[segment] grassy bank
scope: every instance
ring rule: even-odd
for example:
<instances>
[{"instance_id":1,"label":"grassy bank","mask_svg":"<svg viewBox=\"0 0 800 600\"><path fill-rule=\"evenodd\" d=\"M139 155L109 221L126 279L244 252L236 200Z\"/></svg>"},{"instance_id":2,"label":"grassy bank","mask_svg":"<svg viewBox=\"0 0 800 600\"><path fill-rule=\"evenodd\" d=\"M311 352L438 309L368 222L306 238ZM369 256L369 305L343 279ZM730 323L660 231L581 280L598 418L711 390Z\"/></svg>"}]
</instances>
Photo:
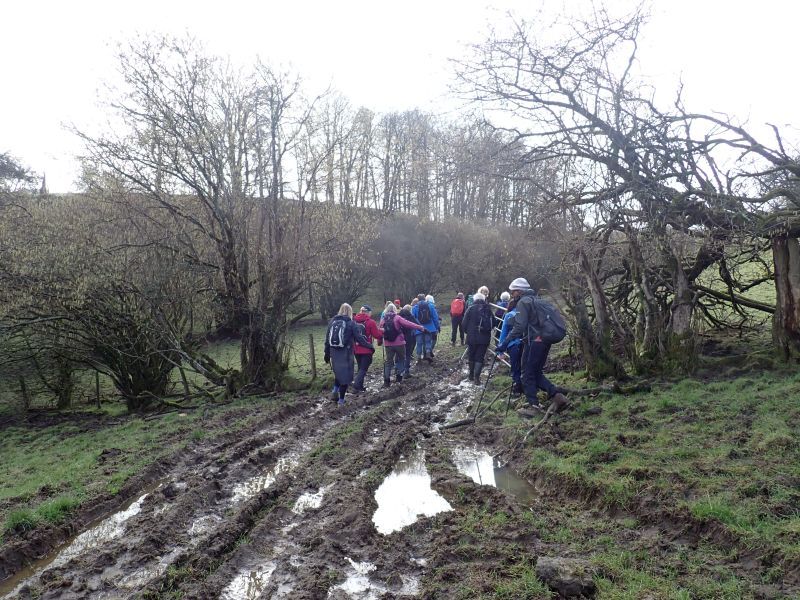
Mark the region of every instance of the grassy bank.
<instances>
[{"instance_id":1,"label":"grassy bank","mask_svg":"<svg viewBox=\"0 0 800 600\"><path fill-rule=\"evenodd\" d=\"M3 458L3 469L0 473L0 522L4 539L11 534L43 525L63 522L84 502L104 494L116 494L130 477L192 442L241 428L279 408L291 399L291 395L280 398L247 398L227 405L200 410L171 413L151 420L125 414L121 405L109 405L102 411L69 411L29 423L23 422L6 427L0 440L0 454Z\"/></svg>"}]
</instances>

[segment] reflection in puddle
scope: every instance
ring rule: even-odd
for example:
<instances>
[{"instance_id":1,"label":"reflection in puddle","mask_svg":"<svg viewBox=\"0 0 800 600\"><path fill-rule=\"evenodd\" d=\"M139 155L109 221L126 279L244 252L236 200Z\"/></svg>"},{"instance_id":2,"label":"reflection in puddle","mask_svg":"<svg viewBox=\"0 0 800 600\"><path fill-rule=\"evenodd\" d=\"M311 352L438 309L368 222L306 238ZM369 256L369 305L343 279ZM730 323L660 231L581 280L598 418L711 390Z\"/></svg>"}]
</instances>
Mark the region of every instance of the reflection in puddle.
<instances>
[{"instance_id":1,"label":"reflection in puddle","mask_svg":"<svg viewBox=\"0 0 800 600\"><path fill-rule=\"evenodd\" d=\"M452 452L452 459L457 469L460 473L469 477L476 483L496 487L493 458L486 451L475 448L463 448L454 448Z\"/></svg>"},{"instance_id":2,"label":"reflection in puddle","mask_svg":"<svg viewBox=\"0 0 800 600\"><path fill-rule=\"evenodd\" d=\"M331 588L328 593L329 598L335 596L337 591L343 593L349 597L364 600L378 600L388 594L395 596L416 596L419 591L419 583L417 579L405 576L401 576L403 583L401 589L392 591L383 585L370 581L368 574L377 569L374 564L367 562L356 562L348 557L347 560L351 567L346 570L347 578L344 582Z\"/></svg>"},{"instance_id":3,"label":"reflection in puddle","mask_svg":"<svg viewBox=\"0 0 800 600\"><path fill-rule=\"evenodd\" d=\"M499 467L490 454L483 449L459 447L453 449L452 454L453 462L459 472L469 477L475 482L482 485L489 485L510 493L522 502L532 501L539 496L533 485L508 467Z\"/></svg>"},{"instance_id":4,"label":"reflection in puddle","mask_svg":"<svg viewBox=\"0 0 800 600\"><path fill-rule=\"evenodd\" d=\"M418 450L412 456L399 460L391 474L385 479L375 493L375 497L378 507L373 517L373 521L378 531L383 534L388 534L414 523L419 515L433 516L441 512L453 510L448 502L430 487L431 479L425 467L424 453Z\"/></svg>"},{"instance_id":5,"label":"reflection in puddle","mask_svg":"<svg viewBox=\"0 0 800 600\"><path fill-rule=\"evenodd\" d=\"M325 486L315 493L306 493L301 495L295 503L292 509L292 512L298 515L302 514L308 509L316 509L320 507L325 493L333 486Z\"/></svg>"},{"instance_id":6,"label":"reflection in puddle","mask_svg":"<svg viewBox=\"0 0 800 600\"><path fill-rule=\"evenodd\" d=\"M265 565L252 569L247 569L239 572L230 584L223 591L219 600L248 600L258 598L266 587L272 574L276 570L276 565L271 562Z\"/></svg>"},{"instance_id":7,"label":"reflection in puddle","mask_svg":"<svg viewBox=\"0 0 800 600\"><path fill-rule=\"evenodd\" d=\"M275 481L278 475L294 468L299 463L299 457L296 453L278 459L273 468L263 475L259 475L236 485L233 490L232 502L237 503L252 497L271 486Z\"/></svg>"},{"instance_id":8,"label":"reflection in puddle","mask_svg":"<svg viewBox=\"0 0 800 600\"><path fill-rule=\"evenodd\" d=\"M125 531L125 522L141 511L143 502L149 494L148 492L139 497L126 506L120 511L94 524L90 524L90 528L66 542L49 555L33 563L28 567L0 584L0 595L16 592L19 584L46 568L61 566L85 551L92 549L121 536ZM150 490L156 489L156 484Z\"/></svg>"}]
</instances>

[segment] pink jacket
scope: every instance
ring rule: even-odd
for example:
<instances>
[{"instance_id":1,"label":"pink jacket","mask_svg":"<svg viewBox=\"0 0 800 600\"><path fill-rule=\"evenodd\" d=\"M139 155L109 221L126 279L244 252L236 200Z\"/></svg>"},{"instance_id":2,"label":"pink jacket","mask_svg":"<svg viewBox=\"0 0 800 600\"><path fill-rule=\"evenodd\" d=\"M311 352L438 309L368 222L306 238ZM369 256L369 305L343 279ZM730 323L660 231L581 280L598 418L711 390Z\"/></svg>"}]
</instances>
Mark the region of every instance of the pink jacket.
<instances>
[{"instance_id":1,"label":"pink jacket","mask_svg":"<svg viewBox=\"0 0 800 600\"><path fill-rule=\"evenodd\" d=\"M383 343L386 347L405 346L405 339L403 333L403 329L413 329L423 331L425 328L405 319L395 313L394 321L395 327L401 327L400 332L394 341L388 341L384 335ZM380 322L379 326L383 331L384 322L386 320L382 318Z\"/></svg>"}]
</instances>

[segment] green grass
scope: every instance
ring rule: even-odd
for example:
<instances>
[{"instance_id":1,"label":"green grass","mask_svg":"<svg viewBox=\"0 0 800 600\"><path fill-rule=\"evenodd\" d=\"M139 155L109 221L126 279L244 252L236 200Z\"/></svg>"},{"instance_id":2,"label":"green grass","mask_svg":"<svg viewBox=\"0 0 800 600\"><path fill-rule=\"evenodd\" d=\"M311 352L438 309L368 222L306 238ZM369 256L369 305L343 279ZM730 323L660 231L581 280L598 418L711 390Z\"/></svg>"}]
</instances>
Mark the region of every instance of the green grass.
<instances>
[{"instance_id":1,"label":"green grass","mask_svg":"<svg viewBox=\"0 0 800 600\"><path fill-rule=\"evenodd\" d=\"M247 398L222 407L212 408L212 415L235 414L226 426L215 425L213 420L202 422L202 410L168 414L157 419L146 421L138 417L121 415L118 421L99 427L82 428L80 419L44 428L6 427L0 440L0 453L3 457L3 468L0 472L0 520L4 532L33 527L46 522L63 522L82 501L106 493L118 493L128 479L149 465L189 443L216 434L243 427L290 400L289 396L276 399ZM88 413L87 420L92 421L94 413ZM104 454L109 448L115 451Z\"/></svg>"},{"instance_id":2,"label":"green grass","mask_svg":"<svg viewBox=\"0 0 800 600\"><path fill-rule=\"evenodd\" d=\"M800 394L800 373L765 372L732 379L710 382L688 379L632 396L604 395L580 402L584 409L564 414L559 423L560 438L537 443L535 435L528 443L529 469L552 473L578 487L598 493L607 506L633 507L643 498L660 498L667 509L684 510L700 521L715 521L732 530L745 544L773 548L787 557L800 557L799 517L800 490L795 483L800 480L800 407L795 400ZM600 415L587 415L584 408L599 405L603 409ZM520 426L515 416L509 416L509 425Z\"/></svg>"}]
</instances>

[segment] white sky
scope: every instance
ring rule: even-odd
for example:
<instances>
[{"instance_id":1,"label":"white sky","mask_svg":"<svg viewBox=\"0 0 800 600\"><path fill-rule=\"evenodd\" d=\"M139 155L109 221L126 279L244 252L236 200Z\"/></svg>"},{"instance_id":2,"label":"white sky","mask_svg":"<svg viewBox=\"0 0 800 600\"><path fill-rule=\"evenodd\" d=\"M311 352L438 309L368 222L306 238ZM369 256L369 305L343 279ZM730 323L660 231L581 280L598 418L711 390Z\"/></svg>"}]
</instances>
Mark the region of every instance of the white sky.
<instances>
[{"instance_id":1,"label":"white sky","mask_svg":"<svg viewBox=\"0 0 800 600\"><path fill-rule=\"evenodd\" d=\"M96 91L114 70L113 52L116 42L147 31L183 34L186 30L205 42L209 50L245 62L257 54L272 63L293 66L315 89L331 84L354 104L380 111L420 108L437 112L451 105L443 100L451 72L446 59L461 55L463 43L483 40L490 23L499 23L509 9L522 16L535 14L541 2L517 0L406 0L400 3L377 0L227 0L207 1L139 0L135 2L23 0L3 3L0 37L3 88L0 92L0 151L8 151L38 173L46 172L50 192L73 190L77 166L72 156L81 148L62 123L90 124L97 114ZM800 14L800 1L786 0L652 0L652 19L642 35L641 67L659 91L675 89L679 75L683 79L690 109L715 110L750 118L753 123L800 124L795 115L800 84L790 65L797 55L796 28ZM590 0L540 0L548 12L586 6ZM605 0L612 13L633 5L631 0Z\"/></svg>"}]
</instances>

